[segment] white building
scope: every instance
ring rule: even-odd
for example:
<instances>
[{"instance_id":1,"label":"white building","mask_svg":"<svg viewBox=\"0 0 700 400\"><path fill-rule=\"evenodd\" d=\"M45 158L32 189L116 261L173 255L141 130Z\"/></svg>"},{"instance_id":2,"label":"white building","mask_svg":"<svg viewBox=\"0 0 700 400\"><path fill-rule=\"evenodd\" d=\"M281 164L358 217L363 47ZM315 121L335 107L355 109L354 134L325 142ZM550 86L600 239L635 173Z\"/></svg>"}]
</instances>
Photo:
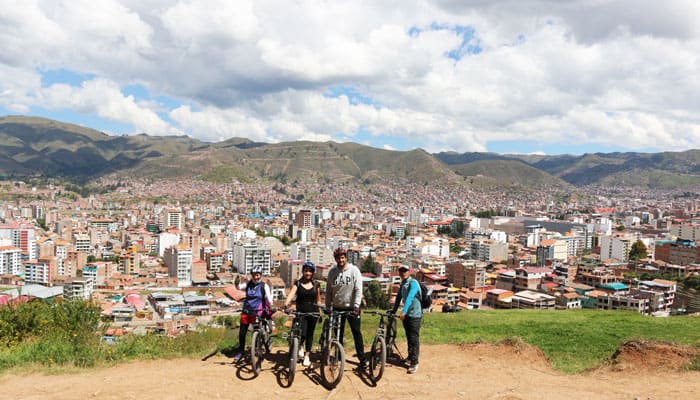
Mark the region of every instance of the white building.
<instances>
[{"instance_id":1,"label":"white building","mask_svg":"<svg viewBox=\"0 0 700 400\"><path fill-rule=\"evenodd\" d=\"M159 257L163 257L166 249L179 244L180 242L180 235L164 232L159 234L158 239L158 253Z\"/></svg>"},{"instance_id":2,"label":"white building","mask_svg":"<svg viewBox=\"0 0 700 400\"><path fill-rule=\"evenodd\" d=\"M191 249L183 245L179 245L177 246L172 246L165 250L164 259L165 264L168 268L168 276L177 278L179 287L188 286L192 285L192 262L193 258Z\"/></svg>"},{"instance_id":3,"label":"white building","mask_svg":"<svg viewBox=\"0 0 700 400\"><path fill-rule=\"evenodd\" d=\"M603 236L601 239L601 243L600 256L601 260L605 260L609 259L627 262L629 257L629 253L632 245L636 240L631 238L624 237Z\"/></svg>"},{"instance_id":4,"label":"white building","mask_svg":"<svg viewBox=\"0 0 700 400\"><path fill-rule=\"evenodd\" d=\"M233 246L233 268L240 274L244 274L248 275L252 266L255 265L261 267L263 276L267 276L271 275L272 263L271 249L263 247L259 247L257 243L238 243Z\"/></svg>"},{"instance_id":5,"label":"white building","mask_svg":"<svg viewBox=\"0 0 700 400\"><path fill-rule=\"evenodd\" d=\"M11 246L0 246L0 275L6 274L19 275L23 272L22 265L21 253L21 249L17 247Z\"/></svg>"}]
</instances>

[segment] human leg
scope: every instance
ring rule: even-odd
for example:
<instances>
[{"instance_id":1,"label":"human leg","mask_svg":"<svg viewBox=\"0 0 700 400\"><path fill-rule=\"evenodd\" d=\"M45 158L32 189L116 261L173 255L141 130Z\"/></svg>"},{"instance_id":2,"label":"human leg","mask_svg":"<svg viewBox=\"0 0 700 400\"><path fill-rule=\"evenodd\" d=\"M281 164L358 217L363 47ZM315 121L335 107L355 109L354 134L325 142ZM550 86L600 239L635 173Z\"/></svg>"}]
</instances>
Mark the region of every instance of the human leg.
<instances>
[{"instance_id":1,"label":"human leg","mask_svg":"<svg viewBox=\"0 0 700 400\"><path fill-rule=\"evenodd\" d=\"M419 361L420 345L420 340L419 340L422 318L416 318L406 317L403 321L403 325L405 330L408 348L408 360L410 365L413 366L417 365Z\"/></svg>"},{"instance_id":2,"label":"human leg","mask_svg":"<svg viewBox=\"0 0 700 400\"><path fill-rule=\"evenodd\" d=\"M365 364L365 359L363 338L361 330L361 321L359 315L348 315L347 317L348 323L350 326L354 341L357 356L361 364Z\"/></svg>"}]
</instances>

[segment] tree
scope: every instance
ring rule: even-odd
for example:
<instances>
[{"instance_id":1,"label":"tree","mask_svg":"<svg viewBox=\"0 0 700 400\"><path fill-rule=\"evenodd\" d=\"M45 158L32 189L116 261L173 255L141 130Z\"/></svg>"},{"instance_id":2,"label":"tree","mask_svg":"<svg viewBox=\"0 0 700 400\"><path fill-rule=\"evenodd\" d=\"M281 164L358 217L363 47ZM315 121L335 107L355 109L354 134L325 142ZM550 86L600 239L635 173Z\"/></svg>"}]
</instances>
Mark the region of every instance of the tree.
<instances>
[{"instance_id":1,"label":"tree","mask_svg":"<svg viewBox=\"0 0 700 400\"><path fill-rule=\"evenodd\" d=\"M632 244L629 254L629 259L636 261L647 257L648 253L647 252L647 248L641 240L637 240L636 242Z\"/></svg>"},{"instance_id":2,"label":"tree","mask_svg":"<svg viewBox=\"0 0 700 400\"><path fill-rule=\"evenodd\" d=\"M364 290L364 295L366 303L368 308L373 308L388 309L389 305L389 296L383 292L380 284L375 281L370 281Z\"/></svg>"},{"instance_id":3,"label":"tree","mask_svg":"<svg viewBox=\"0 0 700 400\"><path fill-rule=\"evenodd\" d=\"M376 264L373 258L370 253L367 257L362 264L361 271L363 273L374 273Z\"/></svg>"}]
</instances>

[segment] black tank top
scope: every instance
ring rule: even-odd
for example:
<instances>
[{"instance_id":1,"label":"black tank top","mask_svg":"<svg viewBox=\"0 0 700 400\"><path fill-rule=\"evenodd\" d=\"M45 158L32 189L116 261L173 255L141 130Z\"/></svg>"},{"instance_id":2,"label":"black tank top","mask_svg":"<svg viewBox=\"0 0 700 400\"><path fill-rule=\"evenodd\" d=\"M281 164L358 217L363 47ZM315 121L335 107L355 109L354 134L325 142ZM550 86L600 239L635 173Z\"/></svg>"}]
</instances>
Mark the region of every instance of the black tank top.
<instances>
[{"instance_id":1,"label":"black tank top","mask_svg":"<svg viewBox=\"0 0 700 400\"><path fill-rule=\"evenodd\" d=\"M314 281L311 289L307 289L303 287L300 280L295 284L297 285L296 300L296 307L298 311L305 312L314 312L318 311L317 300L317 290L318 290L316 282Z\"/></svg>"}]
</instances>

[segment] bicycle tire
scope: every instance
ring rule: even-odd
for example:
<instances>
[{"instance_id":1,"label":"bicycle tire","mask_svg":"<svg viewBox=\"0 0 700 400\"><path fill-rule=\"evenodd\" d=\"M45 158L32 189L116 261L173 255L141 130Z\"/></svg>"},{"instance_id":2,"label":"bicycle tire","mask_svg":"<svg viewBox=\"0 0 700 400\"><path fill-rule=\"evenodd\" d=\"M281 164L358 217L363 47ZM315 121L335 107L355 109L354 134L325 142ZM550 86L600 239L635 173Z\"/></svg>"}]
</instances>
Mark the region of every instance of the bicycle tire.
<instances>
[{"instance_id":1,"label":"bicycle tire","mask_svg":"<svg viewBox=\"0 0 700 400\"><path fill-rule=\"evenodd\" d=\"M289 348L289 361L288 380L289 386L293 383L295 375L296 367L298 361L299 337L292 337L290 341Z\"/></svg>"},{"instance_id":2,"label":"bicycle tire","mask_svg":"<svg viewBox=\"0 0 700 400\"><path fill-rule=\"evenodd\" d=\"M260 374L263 355L262 350L263 345L261 335L259 331L255 331L252 335L250 354L250 359L254 377L256 377Z\"/></svg>"},{"instance_id":3,"label":"bicycle tire","mask_svg":"<svg viewBox=\"0 0 700 400\"><path fill-rule=\"evenodd\" d=\"M321 374L323 379L329 388L333 388L337 386L342 378L345 366L345 355L344 350L338 341L331 341L329 345L323 350L322 357Z\"/></svg>"},{"instance_id":4,"label":"bicycle tire","mask_svg":"<svg viewBox=\"0 0 700 400\"><path fill-rule=\"evenodd\" d=\"M385 369L387 352L386 342L382 336L376 336L373 341L370 351L369 366L369 371L371 379L376 383L382 378Z\"/></svg>"}]
</instances>

